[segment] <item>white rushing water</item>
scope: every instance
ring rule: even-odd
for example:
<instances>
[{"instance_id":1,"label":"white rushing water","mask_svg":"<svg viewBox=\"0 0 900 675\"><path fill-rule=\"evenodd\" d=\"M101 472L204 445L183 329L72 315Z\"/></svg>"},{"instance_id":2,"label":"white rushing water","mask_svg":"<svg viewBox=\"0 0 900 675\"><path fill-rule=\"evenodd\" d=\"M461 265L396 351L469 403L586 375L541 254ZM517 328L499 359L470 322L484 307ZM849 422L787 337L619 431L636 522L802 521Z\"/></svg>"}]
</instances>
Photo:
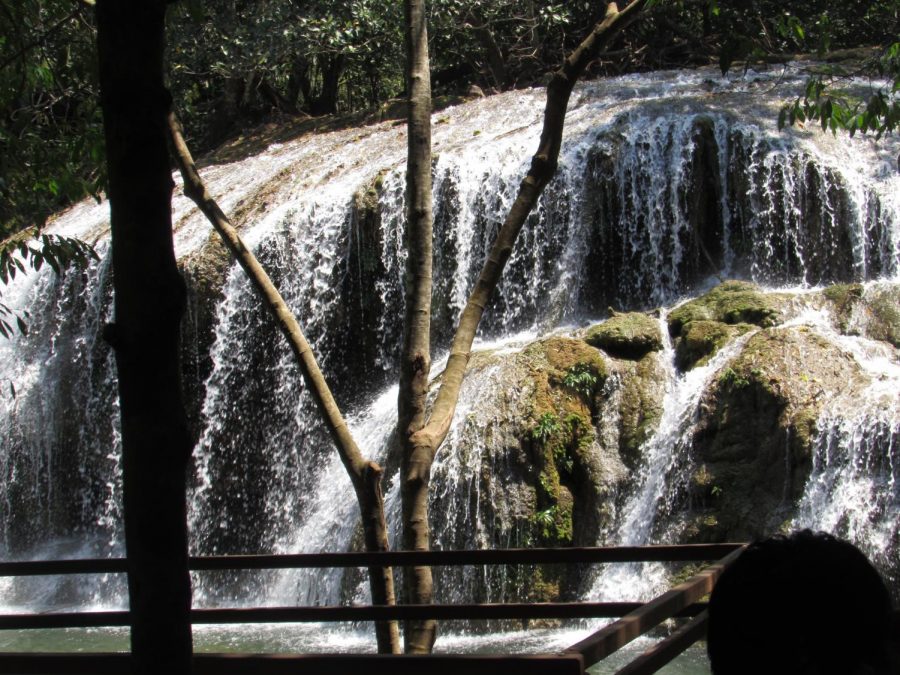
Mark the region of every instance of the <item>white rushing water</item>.
<instances>
[{"instance_id":1,"label":"white rushing water","mask_svg":"<svg viewBox=\"0 0 900 675\"><path fill-rule=\"evenodd\" d=\"M817 435L814 445L812 470L792 524L793 529L808 528L825 530L854 542L883 570L891 587L897 589L896 558L900 536L900 362L895 351L883 343L852 336L837 335L827 320L818 313L809 313L805 321L838 344L858 362L871 379L863 395L837 397L821 414L817 423ZM871 293L880 284L869 284L865 292Z\"/></svg>"},{"instance_id":2,"label":"white rushing water","mask_svg":"<svg viewBox=\"0 0 900 675\"><path fill-rule=\"evenodd\" d=\"M482 327L483 349L516 351L531 337L616 309L642 309L671 304L697 291L712 273L748 278L769 286L813 286L834 281L897 280L900 275L900 178L894 168L898 141L834 137L812 129L777 132L777 108L802 82L796 74L756 73L726 78L711 70L628 76L581 85L573 95L558 173L525 226ZM255 157L209 166L203 176L226 212L235 214L245 236L298 316L362 447L390 470L384 487L395 534L399 510L395 461L387 457L396 401L395 378L403 312L404 128L385 123L275 143ZM22 275L2 290L5 304L30 312L30 334L0 342L0 385L14 383L17 395L0 397L0 554L4 559L122 554L121 506L116 397L112 358L99 333L112 316L105 207L85 203L58 217L56 231L97 241L102 260L83 273ZM359 540L353 493L286 347L237 267L228 270L215 307L196 307L196 434L190 508L191 552L207 554L346 550ZM540 132L544 91L506 93L439 112L434 115L435 341L443 351L493 236L512 201ZM832 335L828 335L873 373L871 390L861 401L841 401L822 413L811 479L797 511L795 525L834 530L858 542L876 559L898 551L898 384L896 352L872 353L863 339ZM526 545L515 495L486 514L485 494L501 495L510 468L499 459L511 441L485 432L503 427L490 402L511 394L499 372L489 369L467 379L453 428L433 472L434 545L447 548ZM701 391L740 346L737 342L702 367L676 374L668 345L669 380L659 429L647 442L605 544L658 541L690 461L690 434ZM360 572L302 571L194 576L196 605L325 604L367 600L367 583ZM0 604L9 607L116 607L125 603L120 579L34 584L2 580ZM516 598L522 585L505 570L462 569L439 572L435 585L442 600ZM587 593L603 599L648 595L664 583L664 572L622 567L599 572ZM180 193L173 202L177 252L183 260L202 258L209 231L200 214ZM347 650L356 633L315 629L314 634ZM204 312L210 332L201 336Z\"/></svg>"},{"instance_id":3,"label":"white rushing water","mask_svg":"<svg viewBox=\"0 0 900 675\"><path fill-rule=\"evenodd\" d=\"M666 338L666 348L663 354L668 376L661 418L654 432L641 447L642 463L636 473L631 491L606 544L628 546L661 543L658 531L661 519L671 514L676 497L685 490L691 461L692 438L701 396L710 382L739 351L750 337L749 333L733 341L715 355L707 364L682 373L676 371L674 354L663 315L661 327ZM650 563L606 565L597 572L588 597L604 601L621 601L648 600L666 589L671 577L663 565Z\"/></svg>"}]
</instances>

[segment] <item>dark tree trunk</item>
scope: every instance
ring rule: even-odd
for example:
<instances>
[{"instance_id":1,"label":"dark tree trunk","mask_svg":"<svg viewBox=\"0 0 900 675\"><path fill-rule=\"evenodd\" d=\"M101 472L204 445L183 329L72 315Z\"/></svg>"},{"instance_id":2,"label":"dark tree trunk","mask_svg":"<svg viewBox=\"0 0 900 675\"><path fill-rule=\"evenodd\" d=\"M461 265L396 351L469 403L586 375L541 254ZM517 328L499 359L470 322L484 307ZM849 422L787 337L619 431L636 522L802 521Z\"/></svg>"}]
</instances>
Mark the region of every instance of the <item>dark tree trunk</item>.
<instances>
[{"instance_id":1,"label":"dark tree trunk","mask_svg":"<svg viewBox=\"0 0 900 675\"><path fill-rule=\"evenodd\" d=\"M171 220L172 183L166 139L170 98L163 81L165 1L97 0L98 52L109 180L116 321L105 332L115 351L120 396L123 455L125 529L131 614L131 642L135 674L191 673L192 643L190 617L191 590L187 563L186 472L191 449L179 374L179 327L184 305L184 285L174 259Z\"/></svg>"},{"instance_id":2,"label":"dark tree trunk","mask_svg":"<svg viewBox=\"0 0 900 675\"><path fill-rule=\"evenodd\" d=\"M332 114L337 112L337 108L340 78L344 69L344 57L340 54L322 58L321 68L322 86L320 93L311 103L311 114L316 115Z\"/></svg>"},{"instance_id":3,"label":"dark tree trunk","mask_svg":"<svg viewBox=\"0 0 900 675\"><path fill-rule=\"evenodd\" d=\"M301 97L304 104L310 100L311 92L311 84L309 78L309 61L303 56L296 56L291 65L286 94L287 99L297 108Z\"/></svg>"},{"instance_id":4,"label":"dark tree trunk","mask_svg":"<svg viewBox=\"0 0 900 675\"><path fill-rule=\"evenodd\" d=\"M430 145L429 107L423 109L426 94L417 88L428 86L427 37L421 12L422 0L407 0L407 20L410 82L409 145L407 177L408 223L407 304L406 328L401 365L398 433L402 447L403 540L405 549L424 550L430 546L428 503L428 487L433 461L451 426L474 339L483 313L494 294L517 237L542 192L556 171L568 102L575 83L599 49L639 15L648 0L635 0L620 13L615 3L609 3L605 17L554 74L548 87L543 128L537 152L495 240L457 325L440 388L428 416L425 411L429 366L428 329L431 289L431 226L430 187L430 157L423 146ZM424 604L432 601L432 579L430 567L416 567L405 575L408 602ZM437 633L434 621L414 623L406 629L406 652L430 651Z\"/></svg>"}]
</instances>

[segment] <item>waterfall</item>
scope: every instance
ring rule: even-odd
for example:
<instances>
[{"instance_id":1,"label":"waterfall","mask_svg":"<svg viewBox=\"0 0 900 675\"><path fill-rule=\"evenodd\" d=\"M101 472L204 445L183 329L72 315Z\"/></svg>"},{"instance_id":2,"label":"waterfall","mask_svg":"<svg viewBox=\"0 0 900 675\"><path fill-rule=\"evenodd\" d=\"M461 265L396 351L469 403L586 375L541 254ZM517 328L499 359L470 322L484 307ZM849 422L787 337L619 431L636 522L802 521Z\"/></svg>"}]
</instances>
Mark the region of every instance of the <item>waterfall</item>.
<instances>
[{"instance_id":1,"label":"waterfall","mask_svg":"<svg viewBox=\"0 0 900 675\"><path fill-rule=\"evenodd\" d=\"M680 505L689 477L694 426L697 419L700 398L709 383L740 350L749 338L747 334L729 344L704 366L680 374L675 367L675 354L669 339L662 359L666 364L668 377L661 418L655 431L642 447L643 462L637 471L616 522L605 535L603 543L611 545L642 545L670 542L666 527L671 525L672 515ZM638 598L647 600L666 589L669 579L666 566L658 563L635 563L602 566L594 573L589 596L604 601L632 601ZM664 335L668 334L664 312L661 319Z\"/></svg>"},{"instance_id":2,"label":"waterfall","mask_svg":"<svg viewBox=\"0 0 900 675\"><path fill-rule=\"evenodd\" d=\"M812 470L792 524L793 528L821 529L855 542L881 570L889 587L897 596L900 571L896 553L900 544L900 368L895 355L882 344L859 338L834 335L822 321L815 322L850 352L873 378L863 396L837 398L820 416L814 445Z\"/></svg>"},{"instance_id":3,"label":"waterfall","mask_svg":"<svg viewBox=\"0 0 900 675\"><path fill-rule=\"evenodd\" d=\"M670 304L695 292L714 274L744 277L769 286L897 278L900 273L900 182L893 168L897 141L835 138L812 129L775 132L778 103L796 94L800 76L752 72L734 80L703 70L620 77L581 85L573 95L558 172L522 231L481 331L485 350L519 350L525 338L604 316L608 309L643 309ZM274 144L258 156L209 168L204 175L296 314L366 454L389 467L385 488L394 532L398 516L396 461L388 457L403 309L404 129L385 123ZM4 303L30 312L30 334L0 343L0 385L14 384L17 395L0 397L0 556L11 558L121 554L121 498L114 363L99 333L111 316L106 207L83 204L60 216L55 226L60 233L98 239L102 261L57 280L48 269L18 277L3 290ZM288 350L237 267L230 267L212 292L196 291L190 306L210 318L196 321L195 447L190 509L191 551L196 554L344 550L359 542L353 495ZM537 144L544 93L532 90L489 97L434 114L435 354L446 350L456 319ZM502 494L510 468L501 450L512 443L486 432L501 428L492 402L509 395L497 373L488 369L467 380L453 428L434 468L435 545L444 548L524 545L517 496L484 513L484 493ZM896 407L879 417L860 410L856 427L836 410L823 416L810 491L800 509L798 524L825 513L819 505L865 474L895 490L880 512L896 515ZM672 374L662 430L648 447L650 459L618 506L626 529L609 541L630 542L661 535L647 520L667 490L674 490L671 445L687 431L700 388L729 356L727 352L685 376ZM366 599L365 579L357 572L194 575L197 605L323 603ZM504 599L520 592L506 571L440 570L435 583L441 598ZM193 206L180 193L173 204L178 254L190 274L209 257L208 230ZM48 586L38 605L122 605L122 586L103 579L80 598ZM896 551L897 533L846 522L836 515L833 526ZM858 460L836 467L828 448L858 443ZM3 595L25 601L30 592L17 584Z\"/></svg>"}]
</instances>

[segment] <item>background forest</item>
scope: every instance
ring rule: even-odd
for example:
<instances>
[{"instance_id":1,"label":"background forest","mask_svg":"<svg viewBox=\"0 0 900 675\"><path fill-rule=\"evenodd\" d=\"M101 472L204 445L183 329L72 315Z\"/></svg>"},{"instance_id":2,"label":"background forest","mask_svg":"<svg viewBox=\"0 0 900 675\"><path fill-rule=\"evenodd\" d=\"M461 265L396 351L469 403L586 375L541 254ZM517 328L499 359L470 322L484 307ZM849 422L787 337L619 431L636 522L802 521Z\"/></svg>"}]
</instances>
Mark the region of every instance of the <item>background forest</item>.
<instances>
[{"instance_id":1,"label":"background forest","mask_svg":"<svg viewBox=\"0 0 900 675\"><path fill-rule=\"evenodd\" d=\"M404 96L401 4L359 0L336 3L319 0L183 0L169 10L169 85L192 148L200 155L264 121L286 121L339 113L352 114L347 122L393 114L392 104ZM105 187L103 142L96 70L93 0L0 0L0 239L27 228L42 226L52 213L88 195L100 196ZM786 110L783 122L823 116L835 128L891 130L899 115L887 92L876 100L861 102L843 100L833 78L861 68L874 75L897 73L900 1L840 2L821 0L787 4L773 1L671 0L656 3L655 10L591 66L594 75L719 63L723 70L752 62L777 62L797 53L823 56L862 46L871 48L851 67L836 64L810 81L809 98ZM596 20L596 3L537 0L434 0L429 7L433 85L436 98L467 95L474 85L487 92L538 85Z\"/></svg>"}]
</instances>

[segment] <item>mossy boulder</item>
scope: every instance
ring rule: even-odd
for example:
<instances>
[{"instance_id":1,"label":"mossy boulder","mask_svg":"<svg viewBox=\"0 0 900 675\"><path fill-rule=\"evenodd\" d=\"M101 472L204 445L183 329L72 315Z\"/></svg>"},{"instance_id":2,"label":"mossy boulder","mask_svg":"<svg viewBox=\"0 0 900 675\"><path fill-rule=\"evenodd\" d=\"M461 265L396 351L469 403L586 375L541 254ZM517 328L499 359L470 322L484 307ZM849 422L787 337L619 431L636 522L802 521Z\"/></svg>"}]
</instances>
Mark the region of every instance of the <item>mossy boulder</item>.
<instances>
[{"instance_id":1,"label":"mossy boulder","mask_svg":"<svg viewBox=\"0 0 900 675\"><path fill-rule=\"evenodd\" d=\"M676 344L676 363L679 369L688 370L696 366L705 365L711 357L715 355L721 347L736 337L753 328L750 324L744 323L732 325L710 320L696 320L688 322L681 330L681 335Z\"/></svg>"},{"instance_id":2,"label":"mossy boulder","mask_svg":"<svg viewBox=\"0 0 900 675\"><path fill-rule=\"evenodd\" d=\"M648 440L655 430L662 414L667 377L664 364L658 353L651 353L637 361L620 361L616 363L615 380L618 385L617 396L612 396L613 407L598 424L605 425L612 423L617 425L617 450L623 462L633 471L640 464L640 447Z\"/></svg>"},{"instance_id":3,"label":"mossy boulder","mask_svg":"<svg viewBox=\"0 0 900 675\"><path fill-rule=\"evenodd\" d=\"M590 449L596 438L593 422L597 396L607 376L606 365L600 353L581 339L563 337L552 337L532 344L521 352L521 361L526 367L530 393L529 412L525 420L526 428L525 441L529 446L537 475L534 532L536 540L543 545L572 545L574 535L570 520L575 500L590 489ZM560 497L565 489L574 497L571 504Z\"/></svg>"},{"instance_id":4,"label":"mossy boulder","mask_svg":"<svg viewBox=\"0 0 900 675\"><path fill-rule=\"evenodd\" d=\"M659 351L664 347L658 320L646 314L637 312L628 313L615 313L604 322L590 328L585 335L586 342L618 358L639 359L651 351Z\"/></svg>"},{"instance_id":5,"label":"mossy boulder","mask_svg":"<svg viewBox=\"0 0 900 675\"><path fill-rule=\"evenodd\" d=\"M841 333L848 334L852 331L853 316L854 308L858 306L859 302L863 296L864 289L863 284L836 284L825 289L821 292L821 296L826 300L829 305L835 326Z\"/></svg>"},{"instance_id":6,"label":"mossy boulder","mask_svg":"<svg viewBox=\"0 0 900 675\"><path fill-rule=\"evenodd\" d=\"M726 281L700 297L685 303L672 311L667 318L670 335L674 337L681 336L686 326L694 321L712 321L732 325L743 323L766 327L774 326L781 322L782 311L780 306L785 297L775 294L763 292L753 283L741 281Z\"/></svg>"},{"instance_id":7,"label":"mossy boulder","mask_svg":"<svg viewBox=\"0 0 900 675\"><path fill-rule=\"evenodd\" d=\"M698 505L684 530L685 538L695 541L745 540L772 533L788 517L809 475L818 416L825 402L837 396L852 396L867 384L868 379L855 360L830 341L805 327L763 329L751 336L738 354L722 369L702 397L693 443L698 467L691 480L692 500Z\"/></svg>"},{"instance_id":8,"label":"mossy boulder","mask_svg":"<svg viewBox=\"0 0 900 675\"><path fill-rule=\"evenodd\" d=\"M830 312L836 329L845 335L859 335L875 340L887 342L896 347L900 347L900 284L884 282L864 286L860 284L839 284L831 286L821 291L821 297Z\"/></svg>"},{"instance_id":9,"label":"mossy boulder","mask_svg":"<svg viewBox=\"0 0 900 675\"><path fill-rule=\"evenodd\" d=\"M503 349L473 353L468 366L461 403L462 422L455 425L442 455L466 466L479 465L477 477L441 495L437 508L445 513L478 512L480 523L489 523L489 545L497 547L593 545L610 521L613 503L626 473L616 452L607 453L598 441L596 426L609 372L608 361L600 351L575 337L555 336L533 342L519 349ZM584 580L578 568L538 566L516 575L513 582L496 579L506 597L553 599L572 592ZM484 539L474 539L470 529L455 526L441 536L445 546L461 548L486 545ZM456 469L452 479L458 481L461 469ZM441 572L443 579L454 572Z\"/></svg>"},{"instance_id":10,"label":"mossy boulder","mask_svg":"<svg viewBox=\"0 0 900 675\"><path fill-rule=\"evenodd\" d=\"M866 332L866 337L887 342L900 349L900 286L894 285L881 288L876 287L867 292L865 298L871 313L871 317Z\"/></svg>"},{"instance_id":11,"label":"mossy boulder","mask_svg":"<svg viewBox=\"0 0 900 675\"><path fill-rule=\"evenodd\" d=\"M700 297L685 303L673 310L668 317L669 334L675 339L676 363L681 370L687 370L699 365L705 365L718 351L726 343L756 326L769 327L777 325L783 320L791 297L784 294L765 293L754 284L741 281L726 281Z\"/></svg>"}]
</instances>

